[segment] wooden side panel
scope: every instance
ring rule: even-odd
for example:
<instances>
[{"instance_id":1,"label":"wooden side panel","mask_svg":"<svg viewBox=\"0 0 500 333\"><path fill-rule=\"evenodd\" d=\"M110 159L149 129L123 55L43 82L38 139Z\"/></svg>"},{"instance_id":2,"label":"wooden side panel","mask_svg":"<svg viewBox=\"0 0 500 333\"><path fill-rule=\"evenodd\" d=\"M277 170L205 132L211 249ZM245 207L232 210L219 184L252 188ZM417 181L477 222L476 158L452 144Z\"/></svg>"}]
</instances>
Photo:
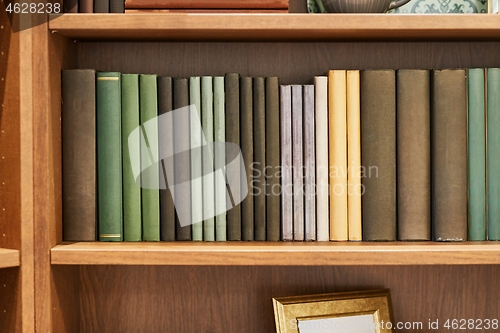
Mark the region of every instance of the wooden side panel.
<instances>
[{"instance_id":1,"label":"wooden side panel","mask_svg":"<svg viewBox=\"0 0 500 333\"><path fill-rule=\"evenodd\" d=\"M20 150L20 106L19 55L20 49L19 34L13 34L9 20L2 3L0 13L0 247L21 250L21 192L20 179L21 175L20 168L21 163ZM22 304L21 269L17 268L0 269L0 330L7 332L22 332Z\"/></svg>"},{"instance_id":2,"label":"wooden side panel","mask_svg":"<svg viewBox=\"0 0 500 333\"><path fill-rule=\"evenodd\" d=\"M80 42L78 46L78 68L92 68L105 71L119 71L133 73L153 73L166 76L181 77L200 75L222 75L226 73L236 72L244 76L278 76L281 84L300 84L313 83L313 76L325 74L329 69L395 69L404 68L417 69L487 67L500 67L500 42L448 42L354 43L214 43L176 43L148 43Z\"/></svg>"},{"instance_id":3,"label":"wooden side panel","mask_svg":"<svg viewBox=\"0 0 500 333\"><path fill-rule=\"evenodd\" d=\"M275 331L271 297L314 294L319 293L387 288L391 290L395 321L422 322L424 330L413 331L427 331L428 320L439 320L440 329L435 332L446 332L442 325L449 318L497 318L499 311L500 285L494 282L500 271L498 266L459 266L336 267L164 267L82 266L80 272L81 284L79 305L82 311L81 332L147 332L151 333L158 332L232 332L247 333ZM476 281L490 281L488 288Z\"/></svg>"},{"instance_id":4,"label":"wooden side panel","mask_svg":"<svg viewBox=\"0 0 500 333\"><path fill-rule=\"evenodd\" d=\"M66 306L67 302L72 301L76 294L74 290L78 283L77 279L71 278L73 269L61 270L51 269L50 260L50 248L62 241L62 214L61 199L62 191L61 180L62 176L61 167L61 69L73 67L76 61L75 46L73 42L48 32L46 22L32 28L32 40L33 92L32 96L33 114L33 150L35 167L33 168L34 241L35 325L36 332L78 332L79 309Z\"/></svg>"}]
</instances>

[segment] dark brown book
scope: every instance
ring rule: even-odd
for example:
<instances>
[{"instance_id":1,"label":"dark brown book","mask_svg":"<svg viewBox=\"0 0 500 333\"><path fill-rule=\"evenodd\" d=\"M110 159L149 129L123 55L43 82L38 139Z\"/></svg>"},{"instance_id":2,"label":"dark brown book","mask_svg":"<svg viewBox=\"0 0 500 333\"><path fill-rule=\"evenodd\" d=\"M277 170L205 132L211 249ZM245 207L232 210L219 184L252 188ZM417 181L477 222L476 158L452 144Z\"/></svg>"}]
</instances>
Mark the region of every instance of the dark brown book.
<instances>
[{"instance_id":1,"label":"dark brown book","mask_svg":"<svg viewBox=\"0 0 500 333\"><path fill-rule=\"evenodd\" d=\"M265 81L265 114L266 126L265 133L266 165L267 169L266 174L266 226L267 230L266 239L269 241L279 241L280 237L280 223L281 219L280 206L280 195L281 191L280 184L280 147L279 104L279 83L277 77L267 77Z\"/></svg>"},{"instance_id":2,"label":"dark brown book","mask_svg":"<svg viewBox=\"0 0 500 333\"><path fill-rule=\"evenodd\" d=\"M289 5L289 0L128 0L124 3L126 8L154 8L158 9L162 8L171 9L288 9Z\"/></svg>"},{"instance_id":3,"label":"dark brown book","mask_svg":"<svg viewBox=\"0 0 500 333\"><path fill-rule=\"evenodd\" d=\"M190 170L190 156L189 151L190 133L189 114L186 112L176 113L174 120L175 125L173 130L174 136L174 143L175 151L183 152L175 154L174 161L174 176L176 185L180 184L191 177ZM189 93L188 80L185 78L174 78L173 83L173 94L174 98L173 103L174 110L189 106ZM182 192L174 192L175 202L182 203L183 215L187 221L191 222L191 198L190 193ZM191 224L181 226L178 218L176 218L176 240L182 241L191 240Z\"/></svg>"},{"instance_id":4,"label":"dark brown book","mask_svg":"<svg viewBox=\"0 0 500 333\"><path fill-rule=\"evenodd\" d=\"M111 7L109 9L110 13L124 13L125 9L124 11L125 0L109 0L110 2L109 6Z\"/></svg>"},{"instance_id":5,"label":"dark brown book","mask_svg":"<svg viewBox=\"0 0 500 333\"><path fill-rule=\"evenodd\" d=\"M97 206L96 201L96 109L96 79L94 70L63 70L62 75L62 161L63 237L64 241L96 241Z\"/></svg>"},{"instance_id":6,"label":"dark brown book","mask_svg":"<svg viewBox=\"0 0 500 333\"><path fill-rule=\"evenodd\" d=\"M163 241L175 241L175 210L173 198L170 190L168 186L167 168L174 169L173 159L167 159L161 160L160 165L160 184L166 184L166 189L160 189L160 239ZM158 91L158 112L160 116L173 110L173 100L172 77L158 77L157 81ZM161 149L169 150L173 151L174 145L172 133L173 133L173 127L165 127L172 124L168 122L158 122L162 125L159 129L159 145ZM167 149L166 145L171 145ZM160 159L162 155L162 152L160 152Z\"/></svg>"},{"instance_id":7,"label":"dark brown book","mask_svg":"<svg viewBox=\"0 0 500 333\"><path fill-rule=\"evenodd\" d=\"M465 69L455 70L433 70L432 75L431 118L432 152L432 209L433 239L437 241L463 241L467 239L467 159L467 115L466 78Z\"/></svg>"},{"instance_id":8,"label":"dark brown book","mask_svg":"<svg viewBox=\"0 0 500 333\"><path fill-rule=\"evenodd\" d=\"M240 147L240 103L239 74L235 73L230 73L225 75L225 95L226 117L226 142L232 143ZM227 241L241 240L241 204L236 204L234 207L227 211ZM236 181L231 188L231 192L241 190L241 185ZM226 163L230 163L230 156L226 155L227 158Z\"/></svg>"},{"instance_id":9,"label":"dark brown book","mask_svg":"<svg viewBox=\"0 0 500 333\"><path fill-rule=\"evenodd\" d=\"M94 11L94 1L92 0L79 0L79 12L82 13L93 13Z\"/></svg>"},{"instance_id":10,"label":"dark brown book","mask_svg":"<svg viewBox=\"0 0 500 333\"><path fill-rule=\"evenodd\" d=\"M362 182L364 193L362 197L363 235L363 241L391 241L396 240L396 221L397 217L396 206L396 83L394 70L363 70L361 74L361 141L362 163Z\"/></svg>"},{"instance_id":11,"label":"dark brown book","mask_svg":"<svg viewBox=\"0 0 500 333\"><path fill-rule=\"evenodd\" d=\"M431 240L431 201L430 130L430 74L428 70L398 70L397 75L397 156L398 236L398 240Z\"/></svg>"},{"instance_id":12,"label":"dark brown book","mask_svg":"<svg viewBox=\"0 0 500 333\"><path fill-rule=\"evenodd\" d=\"M253 111L252 90L252 77L242 77L240 80L240 114L241 118L240 122L241 126L241 149L244 162L249 193L241 203L241 222L242 240L247 241L254 240L254 199L256 193L252 185L253 177L254 145L253 144L253 122L252 115Z\"/></svg>"},{"instance_id":13,"label":"dark brown book","mask_svg":"<svg viewBox=\"0 0 500 333\"><path fill-rule=\"evenodd\" d=\"M78 13L78 0L64 0L63 5L64 3L64 12L67 13Z\"/></svg>"},{"instance_id":14,"label":"dark brown book","mask_svg":"<svg viewBox=\"0 0 500 333\"><path fill-rule=\"evenodd\" d=\"M109 13L110 11L110 4L109 0L94 0L94 13Z\"/></svg>"},{"instance_id":15,"label":"dark brown book","mask_svg":"<svg viewBox=\"0 0 500 333\"><path fill-rule=\"evenodd\" d=\"M265 129L266 125L265 114L265 82L263 77L257 77L253 79L253 103L254 107L253 111L254 133L254 148L253 187L255 196L254 200L255 214L255 241L266 241L266 179L265 175L267 171L266 166L266 133Z\"/></svg>"}]
</instances>

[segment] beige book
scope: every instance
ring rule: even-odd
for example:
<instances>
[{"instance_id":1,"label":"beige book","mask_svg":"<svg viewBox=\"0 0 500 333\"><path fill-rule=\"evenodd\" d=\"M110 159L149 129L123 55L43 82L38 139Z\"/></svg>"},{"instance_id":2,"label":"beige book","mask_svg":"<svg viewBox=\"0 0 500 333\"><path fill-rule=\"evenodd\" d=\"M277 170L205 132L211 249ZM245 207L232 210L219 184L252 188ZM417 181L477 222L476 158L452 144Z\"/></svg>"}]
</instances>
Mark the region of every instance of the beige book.
<instances>
[{"instance_id":1,"label":"beige book","mask_svg":"<svg viewBox=\"0 0 500 333\"><path fill-rule=\"evenodd\" d=\"M362 198L361 169L360 112L360 77L359 70L349 70L347 73L347 150L348 174L348 198L347 202L348 228L348 239L352 241L362 241L362 209L361 202Z\"/></svg>"},{"instance_id":2,"label":"beige book","mask_svg":"<svg viewBox=\"0 0 500 333\"><path fill-rule=\"evenodd\" d=\"M329 164L330 196L330 240L337 241L344 241L348 240L347 201L347 128L346 115L347 111L346 92L346 70L330 70L328 73L328 90L329 112Z\"/></svg>"}]
</instances>

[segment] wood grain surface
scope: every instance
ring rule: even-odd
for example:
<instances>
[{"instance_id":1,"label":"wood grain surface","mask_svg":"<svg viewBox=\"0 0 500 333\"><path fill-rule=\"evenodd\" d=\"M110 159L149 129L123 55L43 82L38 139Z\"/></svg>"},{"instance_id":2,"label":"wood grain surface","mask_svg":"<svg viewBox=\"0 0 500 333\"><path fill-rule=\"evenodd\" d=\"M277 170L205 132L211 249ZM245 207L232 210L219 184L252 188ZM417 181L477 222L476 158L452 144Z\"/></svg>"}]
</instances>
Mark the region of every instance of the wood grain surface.
<instances>
[{"instance_id":1,"label":"wood grain surface","mask_svg":"<svg viewBox=\"0 0 500 333\"><path fill-rule=\"evenodd\" d=\"M52 31L67 37L78 39L110 39L171 40L230 40L234 41L251 40L281 41L290 40L298 41L303 40L396 40L500 40L500 27L497 15L481 15L480 23L476 14L422 15L352 14L232 14L185 14L149 14L105 14L97 15L77 14L57 16L52 16L48 26Z\"/></svg>"},{"instance_id":2,"label":"wood grain surface","mask_svg":"<svg viewBox=\"0 0 500 333\"><path fill-rule=\"evenodd\" d=\"M441 330L408 330L412 332L448 332L442 326L447 318L496 318L500 310L498 300L500 285L491 282L487 288L480 281L494 281L500 272L500 266L458 266L340 267L185 267L84 266L80 268L79 293L78 303L71 304L72 308L81 312L80 332L181 332L237 332L242 333L275 332L275 326L271 298L275 297L384 288L391 289L394 317L395 321L422 321L425 329L429 320L440 320Z\"/></svg>"}]
</instances>

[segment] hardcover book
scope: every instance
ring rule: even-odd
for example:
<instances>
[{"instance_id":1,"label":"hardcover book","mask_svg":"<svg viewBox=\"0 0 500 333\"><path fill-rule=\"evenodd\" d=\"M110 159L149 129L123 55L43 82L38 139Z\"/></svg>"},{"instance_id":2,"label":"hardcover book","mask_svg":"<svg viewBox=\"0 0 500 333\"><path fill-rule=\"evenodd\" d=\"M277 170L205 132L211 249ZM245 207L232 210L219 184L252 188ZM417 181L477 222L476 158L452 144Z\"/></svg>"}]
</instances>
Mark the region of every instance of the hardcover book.
<instances>
[{"instance_id":1,"label":"hardcover book","mask_svg":"<svg viewBox=\"0 0 500 333\"><path fill-rule=\"evenodd\" d=\"M266 241L266 177L265 175L267 171L266 166L266 129L265 90L265 82L263 77L255 77L253 80L253 127L254 163L252 168L253 174L253 183L249 184L249 188L254 188L255 192L254 203L254 240L259 241Z\"/></svg>"},{"instance_id":2,"label":"hardcover book","mask_svg":"<svg viewBox=\"0 0 500 333\"><path fill-rule=\"evenodd\" d=\"M94 70L62 70L62 177L63 241L96 241L97 200L96 155L96 79Z\"/></svg>"},{"instance_id":3,"label":"hardcover book","mask_svg":"<svg viewBox=\"0 0 500 333\"><path fill-rule=\"evenodd\" d=\"M283 241L293 241L293 201L292 158L292 93L290 85L280 85L280 130L281 152L281 168L282 172L281 179L281 200L282 198L281 211L282 218L281 227L281 236Z\"/></svg>"},{"instance_id":4,"label":"hardcover book","mask_svg":"<svg viewBox=\"0 0 500 333\"><path fill-rule=\"evenodd\" d=\"M304 179L303 168L303 106L302 85L292 85L291 88L292 136L292 166L293 202L293 241L304 241L304 188L303 183Z\"/></svg>"},{"instance_id":5,"label":"hardcover book","mask_svg":"<svg viewBox=\"0 0 500 333\"><path fill-rule=\"evenodd\" d=\"M364 188L362 203L363 225L362 223L363 240L370 241L391 241L396 240L396 222L397 218L396 201L396 79L394 70L364 70L360 72L361 110L361 138L362 184Z\"/></svg>"},{"instance_id":6,"label":"hardcover book","mask_svg":"<svg viewBox=\"0 0 500 333\"><path fill-rule=\"evenodd\" d=\"M249 193L241 203L241 218L242 240L247 241L254 240L254 199L257 192L252 184L253 179L254 155L254 142L253 137L254 133L253 128L253 107L252 84L252 77L242 77L240 80L240 96L241 138L241 149L245 167Z\"/></svg>"},{"instance_id":7,"label":"hardcover book","mask_svg":"<svg viewBox=\"0 0 500 333\"><path fill-rule=\"evenodd\" d=\"M437 241L465 241L467 237L467 112L466 79L465 70L460 69L454 70L432 70L432 83L433 89L431 101L431 120L432 152L431 158L432 164L432 208L433 238Z\"/></svg>"},{"instance_id":8,"label":"hardcover book","mask_svg":"<svg viewBox=\"0 0 500 333\"><path fill-rule=\"evenodd\" d=\"M500 240L500 130L499 132L500 124L500 68L488 68L487 71L487 158L487 176L488 206L487 210L488 214L488 240Z\"/></svg>"},{"instance_id":9,"label":"hardcover book","mask_svg":"<svg viewBox=\"0 0 500 333\"><path fill-rule=\"evenodd\" d=\"M99 241L123 241L122 180L121 117L121 74L117 72L97 72L96 77L96 89L97 93L96 97L97 113L97 168L98 190L98 207Z\"/></svg>"},{"instance_id":10,"label":"hardcover book","mask_svg":"<svg viewBox=\"0 0 500 333\"><path fill-rule=\"evenodd\" d=\"M214 216L215 210L214 165L212 145L214 141L213 96L213 78L210 76L203 76L201 79L201 102L202 124L203 132L207 146L202 155L203 163L203 185L202 183L203 191L203 240L208 241L215 241L215 221Z\"/></svg>"},{"instance_id":11,"label":"hardcover book","mask_svg":"<svg viewBox=\"0 0 500 333\"><path fill-rule=\"evenodd\" d=\"M431 236L431 138L430 128L431 124L430 117L430 74L428 70L398 70L397 75L397 178L398 208L398 240L430 240Z\"/></svg>"},{"instance_id":12,"label":"hardcover book","mask_svg":"<svg viewBox=\"0 0 500 333\"><path fill-rule=\"evenodd\" d=\"M225 129L225 104L224 81L224 77L218 76L213 78L214 98L214 138L215 142L226 142ZM217 212L224 211L215 217L216 241L226 241L227 237L226 218L226 199L227 193L226 188L224 185L226 182L224 174L217 172L215 176L215 205ZM216 165L225 165L226 158L225 155L225 149L218 148L214 153Z\"/></svg>"},{"instance_id":13,"label":"hardcover book","mask_svg":"<svg viewBox=\"0 0 500 333\"><path fill-rule=\"evenodd\" d=\"M303 85L303 150L304 190L304 211L305 233L305 241L316 241L316 181L315 177L316 169L315 157L316 159L315 148L315 116L314 93L314 85Z\"/></svg>"}]
</instances>

